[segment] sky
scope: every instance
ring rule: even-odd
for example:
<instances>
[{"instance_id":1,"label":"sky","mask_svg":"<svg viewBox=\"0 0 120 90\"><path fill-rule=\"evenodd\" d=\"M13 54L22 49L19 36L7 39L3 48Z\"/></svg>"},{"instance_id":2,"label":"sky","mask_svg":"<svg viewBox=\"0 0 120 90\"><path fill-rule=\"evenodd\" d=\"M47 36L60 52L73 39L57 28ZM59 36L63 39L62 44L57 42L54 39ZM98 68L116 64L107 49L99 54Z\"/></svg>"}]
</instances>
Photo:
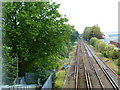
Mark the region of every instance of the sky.
<instances>
[{"instance_id":1,"label":"sky","mask_svg":"<svg viewBox=\"0 0 120 90\"><path fill-rule=\"evenodd\" d=\"M97 24L100 28L102 32L118 32L118 3L120 0L51 0L57 2L59 4L61 4L59 10L59 11L62 15L66 15L66 16L69 20L69 24L74 25L76 30L80 33L83 33L85 27L89 26L93 26Z\"/></svg>"}]
</instances>

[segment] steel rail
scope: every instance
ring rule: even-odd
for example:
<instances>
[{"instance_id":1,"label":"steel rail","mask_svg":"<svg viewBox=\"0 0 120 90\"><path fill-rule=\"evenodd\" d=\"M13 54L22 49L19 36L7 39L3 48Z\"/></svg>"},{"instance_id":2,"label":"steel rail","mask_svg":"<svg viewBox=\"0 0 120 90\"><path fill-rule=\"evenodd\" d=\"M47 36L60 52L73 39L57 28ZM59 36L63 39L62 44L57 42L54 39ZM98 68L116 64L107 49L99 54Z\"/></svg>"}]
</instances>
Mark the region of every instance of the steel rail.
<instances>
[{"instance_id":1,"label":"steel rail","mask_svg":"<svg viewBox=\"0 0 120 90\"><path fill-rule=\"evenodd\" d=\"M97 60L95 56L89 47L86 45L88 48L88 49L93 57L94 57L95 60L103 72L108 79L111 84L114 88L116 90L120 90L119 86L118 86L110 75L100 64Z\"/></svg>"},{"instance_id":2,"label":"steel rail","mask_svg":"<svg viewBox=\"0 0 120 90\"><path fill-rule=\"evenodd\" d=\"M108 79L110 83L111 83L115 90L119 90L120 89L116 89L116 87L114 83L110 78L107 73L106 73L104 68L102 68L103 71L105 75Z\"/></svg>"},{"instance_id":3,"label":"steel rail","mask_svg":"<svg viewBox=\"0 0 120 90\"><path fill-rule=\"evenodd\" d=\"M89 83L89 90L92 90L92 85L90 76L88 71L87 74L87 75Z\"/></svg>"},{"instance_id":4,"label":"steel rail","mask_svg":"<svg viewBox=\"0 0 120 90\"><path fill-rule=\"evenodd\" d=\"M86 69L84 59L84 55L82 59L83 62L84 72L86 80L87 89L90 90L92 90L92 85L89 74L86 72ZM84 53L83 49L82 52Z\"/></svg>"},{"instance_id":5,"label":"steel rail","mask_svg":"<svg viewBox=\"0 0 120 90\"><path fill-rule=\"evenodd\" d=\"M74 74L75 86L76 90L78 87L78 74L79 70L78 69L78 65L75 65L75 70ZM79 48L77 44L76 53L75 61L78 62L78 58L76 57L78 57L77 52L78 54L78 50Z\"/></svg>"},{"instance_id":6,"label":"steel rail","mask_svg":"<svg viewBox=\"0 0 120 90\"><path fill-rule=\"evenodd\" d=\"M100 84L102 88L103 90L104 88L104 86L101 80L100 76L99 76L97 71L93 65L93 64L89 56L88 57L88 62L89 62L91 67L94 71L97 77ZM90 52L87 47L83 42L85 48L88 54L88 50ZM90 53L90 54L91 54L92 53Z\"/></svg>"},{"instance_id":7,"label":"steel rail","mask_svg":"<svg viewBox=\"0 0 120 90\"><path fill-rule=\"evenodd\" d=\"M76 68L76 79L75 84L76 82L75 86L76 84L75 88L77 89L78 85L78 65Z\"/></svg>"}]
</instances>

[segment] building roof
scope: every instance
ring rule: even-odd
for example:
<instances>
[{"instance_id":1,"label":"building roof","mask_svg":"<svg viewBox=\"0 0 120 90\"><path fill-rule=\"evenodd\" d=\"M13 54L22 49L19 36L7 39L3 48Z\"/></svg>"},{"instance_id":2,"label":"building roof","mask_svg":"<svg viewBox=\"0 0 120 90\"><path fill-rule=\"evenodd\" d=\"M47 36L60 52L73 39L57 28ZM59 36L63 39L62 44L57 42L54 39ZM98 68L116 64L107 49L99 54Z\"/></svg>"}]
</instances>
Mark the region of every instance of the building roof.
<instances>
[{"instance_id":1,"label":"building roof","mask_svg":"<svg viewBox=\"0 0 120 90\"><path fill-rule=\"evenodd\" d=\"M115 42L120 43L120 39L117 39L113 40L109 40Z\"/></svg>"}]
</instances>

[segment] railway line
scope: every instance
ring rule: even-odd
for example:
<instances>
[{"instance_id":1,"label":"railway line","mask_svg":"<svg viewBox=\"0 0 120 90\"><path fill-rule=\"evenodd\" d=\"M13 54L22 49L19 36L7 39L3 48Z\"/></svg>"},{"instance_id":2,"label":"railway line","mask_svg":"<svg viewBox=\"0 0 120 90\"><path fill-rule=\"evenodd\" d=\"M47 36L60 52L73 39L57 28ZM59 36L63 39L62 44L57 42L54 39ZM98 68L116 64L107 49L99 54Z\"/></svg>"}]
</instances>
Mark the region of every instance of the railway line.
<instances>
[{"instance_id":1,"label":"railway line","mask_svg":"<svg viewBox=\"0 0 120 90\"><path fill-rule=\"evenodd\" d=\"M72 86L72 88L85 88L89 90L96 89L94 88L99 88L103 90L110 88L108 89L118 90L120 89L118 85L114 80L109 73L101 64L101 63L98 62L98 59L89 47L83 40L79 40L75 51L75 56L71 66L68 71L69 72L66 77L66 81L63 86L63 88L70 88L70 86L71 80L68 80L72 77L68 77L71 71L73 75L72 82L74 82ZM73 69L70 69L71 68Z\"/></svg>"}]
</instances>

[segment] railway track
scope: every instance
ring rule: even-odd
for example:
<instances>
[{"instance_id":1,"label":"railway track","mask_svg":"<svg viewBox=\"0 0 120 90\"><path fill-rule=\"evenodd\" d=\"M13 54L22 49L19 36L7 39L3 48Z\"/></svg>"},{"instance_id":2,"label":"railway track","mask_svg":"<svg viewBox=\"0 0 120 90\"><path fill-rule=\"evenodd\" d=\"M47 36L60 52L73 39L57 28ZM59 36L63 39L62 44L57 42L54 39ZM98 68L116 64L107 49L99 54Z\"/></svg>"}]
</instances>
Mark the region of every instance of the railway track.
<instances>
[{"instance_id":1,"label":"railway track","mask_svg":"<svg viewBox=\"0 0 120 90\"><path fill-rule=\"evenodd\" d=\"M110 75L107 71L107 70L102 67L98 61L96 57L91 50L87 45L88 44L85 44L82 40L82 43L86 51L86 54L88 58L88 61L92 71L94 71L95 74L93 75L96 75L97 79L96 77L96 81L97 81L100 83L97 85L101 87L96 87L93 85L95 84L91 82L93 82L89 73L92 73L90 71L88 72L87 73L85 69L85 71L86 75L85 73L86 76L87 88L92 89L90 88L99 88L103 89L108 88L112 88L116 90L119 90L120 88L119 87ZM86 70L85 61L84 63L85 68ZM98 68L100 69L95 69ZM102 78L101 76L102 73ZM94 63L93 61L94 59Z\"/></svg>"},{"instance_id":2,"label":"railway track","mask_svg":"<svg viewBox=\"0 0 120 90\"><path fill-rule=\"evenodd\" d=\"M74 58L73 61L72 61L67 74L64 85L63 84L63 88L77 88L75 89L82 88L87 88L85 89L90 90L98 88L103 90L105 89L109 89L107 88L114 90L120 90L119 86L118 86L114 80L110 75L108 71L103 67L101 65L98 61L97 59L98 59L89 47L83 40L79 40L75 50Z\"/></svg>"}]
</instances>

